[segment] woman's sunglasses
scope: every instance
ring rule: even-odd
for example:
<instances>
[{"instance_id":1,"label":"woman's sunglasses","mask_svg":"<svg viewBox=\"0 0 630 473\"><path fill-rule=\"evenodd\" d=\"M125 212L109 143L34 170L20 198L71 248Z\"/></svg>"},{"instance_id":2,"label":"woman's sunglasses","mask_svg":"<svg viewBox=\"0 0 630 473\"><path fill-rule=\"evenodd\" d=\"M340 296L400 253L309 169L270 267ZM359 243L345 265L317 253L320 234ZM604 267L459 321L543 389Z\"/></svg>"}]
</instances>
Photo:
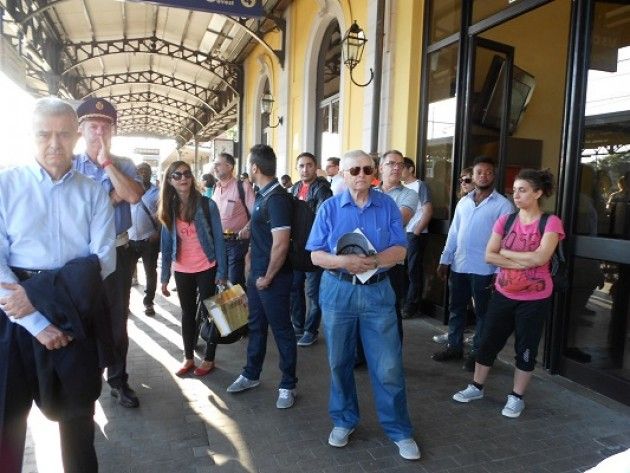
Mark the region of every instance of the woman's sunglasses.
<instances>
[{"instance_id":1,"label":"woman's sunglasses","mask_svg":"<svg viewBox=\"0 0 630 473\"><path fill-rule=\"evenodd\" d=\"M460 183L463 183L468 184L472 183L472 178L469 177L459 178Z\"/></svg>"},{"instance_id":2,"label":"woman's sunglasses","mask_svg":"<svg viewBox=\"0 0 630 473\"><path fill-rule=\"evenodd\" d=\"M170 177L175 181L179 181L183 178L189 179L193 177L192 173L189 171L184 171L182 172L176 171L172 173L171 173Z\"/></svg>"},{"instance_id":3,"label":"woman's sunglasses","mask_svg":"<svg viewBox=\"0 0 630 473\"><path fill-rule=\"evenodd\" d=\"M365 175L372 175L375 169L371 166L367 166L359 167L361 166L357 166L355 167L350 168L347 170L351 175L352 176L358 176L362 170Z\"/></svg>"}]
</instances>

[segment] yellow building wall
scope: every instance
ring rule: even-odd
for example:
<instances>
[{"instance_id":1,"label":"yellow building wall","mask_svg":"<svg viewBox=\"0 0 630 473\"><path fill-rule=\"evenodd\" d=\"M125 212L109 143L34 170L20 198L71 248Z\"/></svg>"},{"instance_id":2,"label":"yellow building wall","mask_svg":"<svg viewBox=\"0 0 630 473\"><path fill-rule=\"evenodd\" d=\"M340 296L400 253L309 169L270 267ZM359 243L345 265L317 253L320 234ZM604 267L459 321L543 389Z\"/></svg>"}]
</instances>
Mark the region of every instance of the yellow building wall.
<instances>
[{"instance_id":1,"label":"yellow building wall","mask_svg":"<svg viewBox=\"0 0 630 473\"><path fill-rule=\"evenodd\" d=\"M240 138L243 142L243 159L246 159L248 150L254 145L260 142L259 136L255 136L256 132L254 125L259 118L261 113L259 97L259 89L261 78L262 63L266 65L269 77L270 91L275 101L270 122L274 125L282 113L280 109L280 93L279 95L281 69L280 64L276 56L270 53L261 45L257 44L256 46L244 61L244 96L243 127L243 134ZM265 36L265 41L274 49L279 49L281 42L281 33L273 31ZM271 146L277 149L278 143L278 128L274 128L272 133Z\"/></svg>"},{"instance_id":2,"label":"yellow building wall","mask_svg":"<svg viewBox=\"0 0 630 473\"><path fill-rule=\"evenodd\" d=\"M289 34L286 39L288 54L286 61L290 68L287 73L288 98L287 103L288 110L280 111L279 105L282 95L280 88L282 71L278 60L258 44L244 61L245 83L245 100L243 140L244 153L259 140L255 135L254 123L256 114L260 114L259 104L257 99L261 67L259 61L261 54L271 73L270 82L271 92L276 102L271 120L275 123L279 114L283 115L283 125L271 131L272 135L271 144L277 151L280 144L281 134L281 127L286 127L286 137L287 171L296 179L295 156L304 151L314 151L310 149L303 149L306 133L314 130L305 130L304 117L304 106L317 107L307 104L304 92L307 71L305 65L315 22L319 21L320 3L313 0L296 0L291 5L286 18ZM342 99L340 114L341 152L362 147L362 133L366 122L371 120L370 116L364 116L364 101L366 89L351 84L348 69L343 72L340 94ZM374 32L367 28L367 3L363 0L340 0L339 4L343 13L344 24L340 24L342 38L353 19L357 21L364 30L368 40L374 40ZM273 48L279 48L281 41L281 33L273 31L264 38ZM358 82L363 82L367 65L365 58L352 74ZM315 51L319 50L320 45L315 45Z\"/></svg>"},{"instance_id":3,"label":"yellow building wall","mask_svg":"<svg viewBox=\"0 0 630 473\"><path fill-rule=\"evenodd\" d=\"M392 103L390 143L392 148L399 150L417 163L417 138L420 92L421 68L422 34L424 2L415 0L397 0L396 5L397 12L404 12L404 14L396 14L392 26L395 44L391 47L394 54L394 75L391 99Z\"/></svg>"}]
</instances>

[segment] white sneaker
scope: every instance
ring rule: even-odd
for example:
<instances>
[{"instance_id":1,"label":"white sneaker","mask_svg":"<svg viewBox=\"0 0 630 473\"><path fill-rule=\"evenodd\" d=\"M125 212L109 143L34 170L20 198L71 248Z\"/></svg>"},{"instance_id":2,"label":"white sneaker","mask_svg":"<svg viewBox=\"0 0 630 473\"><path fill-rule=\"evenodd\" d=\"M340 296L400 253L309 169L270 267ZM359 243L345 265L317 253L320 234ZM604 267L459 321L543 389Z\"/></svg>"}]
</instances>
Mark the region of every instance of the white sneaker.
<instances>
[{"instance_id":1,"label":"white sneaker","mask_svg":"<svg viewBox=\"0 0 630 473\"><path fill-rule=\"evenodd\" d=\"M467 403L475 400L482 399L484 395L483 389L479 389L470 383L467 388L454 394L452 398L456 401L463 403Z\"/></svg>"},{"instance_id":2,"label":"white sneaker","mask_svg":"<svg viewBox=\"0 0 630 473\"><path fill-rule=\"evenodd\" d=\"M432 338L435 343L444 344L446 344L448 341L448 333L442 333L444 334L434 335Z\"/></svg>"},{"instance_id":3,"label":"white sneaker","mask_svg":"<svg viewBox=\"0 0 630 473\"><path fill-rule=\"evenodd\" d=\"M238 375L240 376L227 388L227 393L236 393L240 392L257 387L261 382L258 380L251 380L247 378L242 375Z\"/></svg>"},{"instance_id":4,"label":"white sneaker","mask_svg":"<svg viewBox=\"0 0 630 473\"><path fill-rule=\"evenodd\" d=\"M524 409L525 405L523 400L511 394L507 396L507 400L506 404L502 410L502 415L511 418L518 418Z\"/></svg>"},{"instance_id":5,"label":"white sneaker","mask_svg":"<svg viewBox=\"0 0 630 473\"><path fill-rule=\"evenodd\" d=\"M353 429L349 429L341 427L334 427L331 432L329 436L328 442L331 446L340 448L345 447L348 443L349 439L349 435L355 430Z\"/></svg>"},{"instance_id":6,"label":"white sneaker","mask_svg":"<svg viewBox=\"0 0 630 473\"><path fill-rule=\"evenodd\" d=\"M280 388L276 406L279 409L284 409L292 407L295 401L295 397L296 391L295 389L286 389Z\"/></svg>"},{"instance_id":7,"label":"white sneaker","mask_svg":"<svg viewBox=\"0 0 630 473\"><path fill-rule=\"evenodd\" d=\"M399 454L403 459L410 460L417 460L421 458L420 450L417 444L413 438L409 438L399 441L395 442L399 450Z\"/></svg>"}]
</instances>

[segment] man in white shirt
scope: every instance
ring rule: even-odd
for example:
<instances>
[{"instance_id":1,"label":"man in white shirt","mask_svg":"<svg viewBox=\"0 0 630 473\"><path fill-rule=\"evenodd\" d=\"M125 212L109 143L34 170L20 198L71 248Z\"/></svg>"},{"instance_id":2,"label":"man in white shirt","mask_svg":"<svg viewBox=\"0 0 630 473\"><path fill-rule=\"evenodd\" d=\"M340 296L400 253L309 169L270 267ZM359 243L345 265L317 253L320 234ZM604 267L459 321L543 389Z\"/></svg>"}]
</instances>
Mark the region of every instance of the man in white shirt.
<instances>
[{"instance_id":1,"label":"man in white shirt","mask_svg":"<svg viewBox=\"0 0 630 473\"><path fill-rule=\"evenodd\" d=\"M336 157L329 157L326 162L325 170L329 182L330 182L333 195L336 195L340 193L345 189L345 185L343 175L339 173L340 159Z\"/></svg>"},{"instance_id":2,"label":"man in white shirt","mask_svg":"<svg viewBox=\"0 0 630 473\"><path fill-rule=\"evenodd\" d=\"M430 193L427 185L415 176L415 163L409 158L405 156L402 174L402 181L404 186L416 192L419 198L417 209L406 227L408 246L406 262L409 282L403 307L402 318L410 318L416 316L420 308L423 291L423 256L428 239L428 226L433 214L433 208Z\"/></svg>"}]
</instances>

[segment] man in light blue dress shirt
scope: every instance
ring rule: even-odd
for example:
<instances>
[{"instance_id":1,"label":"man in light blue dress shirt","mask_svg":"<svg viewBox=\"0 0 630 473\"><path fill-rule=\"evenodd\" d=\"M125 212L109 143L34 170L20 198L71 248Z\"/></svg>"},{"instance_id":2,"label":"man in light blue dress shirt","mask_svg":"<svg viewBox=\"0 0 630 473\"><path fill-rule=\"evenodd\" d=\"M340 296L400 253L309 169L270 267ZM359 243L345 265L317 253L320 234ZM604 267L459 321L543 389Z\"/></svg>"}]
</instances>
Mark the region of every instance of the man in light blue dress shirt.
<instances>
[{"instance_id":1,"label":"man in light blue dress shirt","mask_svg":"<svg viewBox=\"0 0 630 473\"><path fill-rule=\"evenodd\" d=\"M114 213L116 236L116 270L105 281L107 295L110 302L115 348L118 363L108 368L107 380L112 389L111 393L123 407L137 407L139 402L135 392L129 387L126 360L129 342L127 332L127 326L132 272L131 267L132 255L129 243L128 230L132 225L130 204L134 204L139 201L144 192L134 164L130 159L113 156L110 152L112 136L115 130L117 114L112 104L102 98L91 98L84 101L77 109L79 120L79 131L86 143L86 151L74 158L73 168L91 178L105 189L114 208Z\"/></svg>"},{"instance_id":2,"label":"man in light blue dress shirt","mask_svg":"<svg viewBox=\"0 0 630 473\"><path fill-rule=\"evenodd\" d=\"M395 201L384 193L371 189L370 185L375 171L373 158L360 150L345 153L342 162L346 190L325 201L318 210L306 247L310 251L313 262L324 269L320 289L320 302L322 309L331 377L329 414L334 425L328 440L329 445L340 448L346 446L360 419L354 373L357 339L362 339L379 421L388 437L397 445L401 457L408 460L420 459L420 450L413 437L413 431L407 407L406 388L403 368L401 339L398 333L394 291L390 283L387 269L404 259L407 243L400 210ZM374 254L347 254L341 250L339 241L347 234L358 229L363 233L374 249ZM362 283L358 276L369 271L375 272Z\"/></svg>"},{"instance_id":3,"label":"man in light blue dress shirt","mask_svg":"<svg viewBox=\"0 0 630 473\"><path fill-rule=\"evenodd\" d=\"M146 316L155 316L154 300L157 284L157 264L160 248L160 225L157 219L157 213L159 194L159 189L151 183L151 166L147 163L142 163L137 166L138 173L141 177L145 192L138 204L131 205L132 225L129 230L130 247L132 252L131 271L133 273L139 258L142 258L146 278L145 295L143 301Z\"/></svg>"},{"instance_id":4,"label":"man in light blue dress shirt","mask_svg":"<svg viewBox=\"0 0 630 473\"><path fill-rule=\"evenodd\" d=\"M0 470L9 473L19 473L21 469L28 413L34 398L50 418L59 421L64 471L97 471L97 462L94 447L94 401L100 390L95 393L94 400L77 398L68 399L65 395L71 390L65 382L84 383L84 379L70 381L60 376L54 383L47 384L40 366L58 366L60 360L77 362L77 354L94 336L75 340L65 330L51 324L46 316L35 309L22 285L18 283L18 273L21 281L40 271L57 270L76 258L96 255L100 263L102 279L108 276L115 268L114 225L113 210L103 189L84 176L72 170L72 151L77 139L77 117L71 105L56 98L44 98L35 104L33 127L37 162L0 172L0 336L2 353L0 360ZM100 371L98 363L82 357L78 361L99 379Z\"/></svg>"},{"instance_id":5,"label":"man in light blue dress shirt","mask_svg":"<svg viewBox=\"0 0 630 473\"><path fill-rule=\"evenodd\" d=\"M449 321L448 344L444 350L433 354L432 358L437 362L463 358L463 338L469 301L473 299L476 318L476 325L472 349L464 365L465 370L474 371L475 355L478 346L489 299L492 291L491 286L496 267L485 262L485 249L495 222L500 216L513 212L512 203L494 189L495 169L494 162L488 157L477 157L473 163L473 179L476 189L461 199L456 208L437 271L439 277L445 281L448 275L449 291Z\"/></svg>"}]
</instances>

